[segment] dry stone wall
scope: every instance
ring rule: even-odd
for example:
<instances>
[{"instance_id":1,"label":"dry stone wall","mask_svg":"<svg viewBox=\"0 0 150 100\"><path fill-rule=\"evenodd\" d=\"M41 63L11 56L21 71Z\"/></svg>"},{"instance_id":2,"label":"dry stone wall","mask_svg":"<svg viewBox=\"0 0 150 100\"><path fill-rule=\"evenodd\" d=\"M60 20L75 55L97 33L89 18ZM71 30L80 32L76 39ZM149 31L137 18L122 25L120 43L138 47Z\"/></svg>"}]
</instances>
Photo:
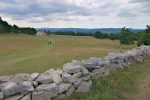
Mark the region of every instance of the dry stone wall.
<instances>
[{"instance_id":1,"label":"dry stone wall","mask_svg":"<svg viewBox=\"0 0 150 100\"><path fill-rule=\"evenodd\" d=\"M31 74L23 73L18 74L9 76L1 76L0 79L0 100L50 100L51 98L55 98L59 100L70 95L75 92L89 92L92 85L91 77L95 77L106 76L110 75L111 70L114 70L118 68L122 68L130 66L133 62L138 62L142 63L144 59L145 58L150 56L150 46L141 46L128 51L123 53L118 53L112 52L114 53L109 53L107 57L102 58L90 57L89 59L78 61L75 60L70 63L64 64L63 69L56 69L58 70L51 69L43 73L35 73Z\"/></svg>"}]
</instances>

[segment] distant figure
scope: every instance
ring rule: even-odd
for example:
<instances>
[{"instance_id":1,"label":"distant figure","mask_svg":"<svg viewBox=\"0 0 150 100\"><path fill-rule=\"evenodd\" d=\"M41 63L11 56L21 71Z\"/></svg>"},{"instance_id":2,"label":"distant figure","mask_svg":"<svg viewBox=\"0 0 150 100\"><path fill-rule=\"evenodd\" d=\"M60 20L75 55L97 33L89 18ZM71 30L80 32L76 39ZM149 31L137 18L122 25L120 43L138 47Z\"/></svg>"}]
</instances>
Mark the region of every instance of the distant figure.
<instances>
[{"instance_id":1,"label":"distant figure","mask_svg":"<svg viewBox=\"0 0 150 100\"><path fill-rule=\"evenodd\" d=\"M53 43L50 41L47 43L50 45Z\"/></svg>"}]
</instances>

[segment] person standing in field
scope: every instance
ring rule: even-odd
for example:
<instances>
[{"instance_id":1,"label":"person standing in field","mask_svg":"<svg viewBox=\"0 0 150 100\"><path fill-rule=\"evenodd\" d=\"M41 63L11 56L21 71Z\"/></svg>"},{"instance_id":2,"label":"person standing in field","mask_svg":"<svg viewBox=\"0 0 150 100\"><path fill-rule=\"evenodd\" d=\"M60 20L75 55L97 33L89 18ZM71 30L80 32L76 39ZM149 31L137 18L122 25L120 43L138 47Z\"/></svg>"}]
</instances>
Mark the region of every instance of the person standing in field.
<instances>
[{"instance_id":1,"label":"person standing in field","mask_svg":"<svg viewBox=\"0 0 150 100\"><path fill-rule=\"evenodd\" d=\"M53 43L50 41L47 43L50 45Z\"/></svg>"}]
</instances>

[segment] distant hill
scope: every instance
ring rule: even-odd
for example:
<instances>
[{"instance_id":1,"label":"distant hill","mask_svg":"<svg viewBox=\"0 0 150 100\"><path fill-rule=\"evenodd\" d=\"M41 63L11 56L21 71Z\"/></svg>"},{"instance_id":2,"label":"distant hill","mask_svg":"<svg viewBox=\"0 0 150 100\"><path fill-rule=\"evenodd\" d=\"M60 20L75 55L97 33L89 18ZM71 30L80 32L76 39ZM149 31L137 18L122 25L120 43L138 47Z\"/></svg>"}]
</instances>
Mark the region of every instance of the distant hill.
<instances>
[{"instance_id":1,"label":"distant hill","mask_svg":"<svg viewBox=\"0 0 150 100\"><path fill-rule=\"evenodd\" d=\"M80 32L84 32L89 33L87 32L93 33L97 31L101 31L103 33L119 33L121 30L121 28L94 28L96 29L92 28L94 29L86 28L35 28L39 31L40 29L40 31L44 31L44 30L48 32L48 31L51 32L64 31L62 32L67 31ZM135 33L143 31L145 29L132 29L132 32L136 32Z\"/></svg>"}]
</instances>

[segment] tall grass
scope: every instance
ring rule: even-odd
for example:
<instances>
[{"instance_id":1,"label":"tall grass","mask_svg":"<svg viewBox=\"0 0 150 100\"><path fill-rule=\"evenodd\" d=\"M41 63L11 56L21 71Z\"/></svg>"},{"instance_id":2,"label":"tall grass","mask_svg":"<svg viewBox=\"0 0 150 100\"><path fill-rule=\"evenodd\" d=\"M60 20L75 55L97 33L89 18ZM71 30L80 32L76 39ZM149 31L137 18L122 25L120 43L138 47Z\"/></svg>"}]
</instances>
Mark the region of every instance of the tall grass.
<instances>
[{"instance_id":1,"label":"tall grass","mask_svg":"<svg viewBox=\"0 0 150 100\"><path fill-rule=\"evenodd\" d=\"M134 64L128 68L123 69L119 69L111 73L112 74L108 77L101 77L97 79L93 79L92 82L93 82L91 91L87 93L76 93L69 97L62 100L137 100L133 98L139 91L138 83L139 85L140 80L142 80L145 76L150 75L150 59L147 59L144 64ZM150 100L148 99L143 99L146 100Z\"/></svg>"}]
</instances>

